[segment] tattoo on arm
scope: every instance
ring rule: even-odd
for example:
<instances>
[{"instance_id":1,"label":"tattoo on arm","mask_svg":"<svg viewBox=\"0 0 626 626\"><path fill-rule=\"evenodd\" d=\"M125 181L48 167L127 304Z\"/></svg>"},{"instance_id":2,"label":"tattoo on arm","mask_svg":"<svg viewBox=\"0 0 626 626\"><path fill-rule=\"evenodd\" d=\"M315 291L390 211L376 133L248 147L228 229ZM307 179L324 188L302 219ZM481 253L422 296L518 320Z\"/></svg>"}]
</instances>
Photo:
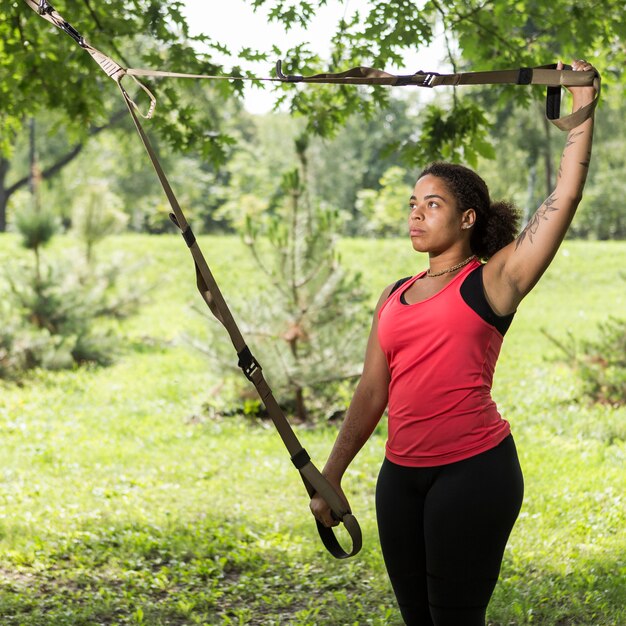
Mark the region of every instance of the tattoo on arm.
<instances>
[{"instance_id":1,"label":"tattoo on arm","mask_svg":"<svg viewBox=\"0 0 626 626\"><path fill-rule=\"evenodd\" d=\"M544 202L529 221L518 237L516 243L515 249L518 249L527 237L532 245L533 242L533 237L537 232L540 225L541 221L547 221L548 219L547 215L551 212L560 210L554 204L557 199L552 193Z\"/></svg>"},{"instance_id":2,"label":"tattoo on arm","mask_svg":"<svg viewBox=\"0 0 626 626\"><path fill-rule=\"evenodd\" d=\"M591 158L591 149L589 149L586 156L585 160L580 162L580 166L581 165L586 169L588 169L590 164Z\"/></svg>"},{"instance_id":3,"label":"tattoo on arm","mask_svg":"<svg viewBox=\"0 0 626 626\"><path fill-rule=\"evenodd\" d=\"M564 148L564 151L575 142L576 138L580 136L585 131L579 131L575 133L570 133L567 138L566 144Z\"/></svg>"},{"instance_id":4,"label":"tattoo on arm","mask_svg":"<svg viewBox=\"0 0 626 626\"><path fill-rule=\"evenodd\" d=\"M564 148L559 166L558 173L558 179L561 179L562 175L563 167L563 158L565 157L565 153L568 148L576 142L576 138L583 134L585 131L580 131L576 132L571 132L568 136ZM589 155L585 162L580 162L581 166L582 165L588 169L590 158L590 150Z\"/></svg>"}]
</instances>

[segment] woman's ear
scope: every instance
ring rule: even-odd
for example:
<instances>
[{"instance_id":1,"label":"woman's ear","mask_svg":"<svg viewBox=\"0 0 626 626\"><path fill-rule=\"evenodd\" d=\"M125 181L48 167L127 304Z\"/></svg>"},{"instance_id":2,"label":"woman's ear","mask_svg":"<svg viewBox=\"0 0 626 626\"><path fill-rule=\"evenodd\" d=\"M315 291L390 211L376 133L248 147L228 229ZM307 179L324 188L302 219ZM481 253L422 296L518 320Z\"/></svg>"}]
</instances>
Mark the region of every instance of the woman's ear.
<instances>
[{"instance_id":1,"label":"woman's ear","mask_svg":"<svg viewBox=\"0 0 626 626\"><path fill-rule=\"evenodd\" d=\"M476 217L476 213L474 209L471 208L463 212L461 223L461 229L469 229L474 225Z\"/></svg>"}]
</instances>

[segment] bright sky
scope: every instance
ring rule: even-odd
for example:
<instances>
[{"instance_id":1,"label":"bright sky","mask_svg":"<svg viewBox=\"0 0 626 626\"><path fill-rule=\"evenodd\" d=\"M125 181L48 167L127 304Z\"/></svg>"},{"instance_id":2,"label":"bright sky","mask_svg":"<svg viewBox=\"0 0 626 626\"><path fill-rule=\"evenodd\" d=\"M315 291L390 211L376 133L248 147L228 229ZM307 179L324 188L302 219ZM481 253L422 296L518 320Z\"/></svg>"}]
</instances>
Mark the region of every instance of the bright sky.
<instances>
[{"instance_id":1,"label":"bright sky","mask_svg":"<svg viewBox=\"0 0 626 626\"><path fill-rule=\"evenodd\" d=\"M326 6L320 8L306 31L300 28L294 28L287 32L277 23L268 23L265 9L254 10L242 0L185 0L186 14L193 33L202 32L218 42L224 44L235 53L245 47L270 52L274 43L284 49L307 40L314 51L324 58L329 53L331 37L338 22L344 15L349 16L358 10L362 14L367 10L368 0L330 0ZM438 37L434 44L428 48L422 48L406 58L404 67L387 67L382 69L398 73L411 73L420 70L442 71L443 47L442 37ZM271 110L275 99L269 89L247 89L246 108L253 113L262 113ZM258 67L246 62L241 66L267 76L267 62ZM231 65L237 61L215 58Z\"/></svg>"}]
</instances>

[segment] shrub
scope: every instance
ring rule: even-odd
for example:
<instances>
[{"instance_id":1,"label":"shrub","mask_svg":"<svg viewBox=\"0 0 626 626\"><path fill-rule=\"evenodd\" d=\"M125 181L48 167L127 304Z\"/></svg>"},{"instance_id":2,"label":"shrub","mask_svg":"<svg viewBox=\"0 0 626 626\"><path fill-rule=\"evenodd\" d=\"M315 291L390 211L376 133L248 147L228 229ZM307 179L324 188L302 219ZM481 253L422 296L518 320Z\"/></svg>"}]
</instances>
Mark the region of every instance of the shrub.
<instances>
[{"instance_id":1,"label":"shrub","mask_svg":"<svg viewBox=\"0 0 626 626\"><path fill-rule=\"evenodd\" d=\"M284 174L270 211L254 219L247 219L242 230L243 237L263 277L263 289L251 297L240 307L240 319L251 320L242 327L243 334L251 340L252 351L256 353L279 402L285 411L294 414L302 421L336 412L339 404L345 404L344 381L360 376L368 314L364 305L368 297L361 283L361 274L346 272L341 266L336 248L339 216L337 211L323 206L313 206L307 194L306 137L300 137L296 144L300 165ZM236 367L232 348L220 326L205 352L234 372L241 385L241 399L249 401L239 412L254 414L254 406L249 403L250 386Z\"/></svg>"},{"instance_id":2,"label":"shrub","mask_svg":"<svg viewBox=\"0 0 626 626\"><path fill-rule=\"evenodd\" d=\"M594 401L619 406L626 404L626 319L621 319L611 317L598 325L598 338L591 340L576 341L570 334L564 342L555 338L544 330L543 332L566 356L578 373L583 383L583 392Z\"/></svg>"},{"instance_id":3,"label":"shrub","mask_svg":"<svg viewBox=\"0 0 626 626\"><path fill-rule=\"evenodd\" d=\"M135 313L146 290L137 287L121 288L119 280L122 268L128 273L128 269L120 259L96 265L93 254L93 247L112 226L111 220L105 216L87 215L79 232L85 243L84 256L79 252L52 260L42 259L42 248L48 244L56 231L56 223L49 213L36 204L33 208L27 208L18 214L15 224L22 237L23 247L33 252L33 261L18 261L4 267L8 295L3 300L5 311L3 328L0 334L0 378L18 377L23 371L37 367L49 369L67 368L86 363L106 365L112 362L120 343L109 324L103 323L107 319L120 319Z\"/></svg>"}]
</instances>

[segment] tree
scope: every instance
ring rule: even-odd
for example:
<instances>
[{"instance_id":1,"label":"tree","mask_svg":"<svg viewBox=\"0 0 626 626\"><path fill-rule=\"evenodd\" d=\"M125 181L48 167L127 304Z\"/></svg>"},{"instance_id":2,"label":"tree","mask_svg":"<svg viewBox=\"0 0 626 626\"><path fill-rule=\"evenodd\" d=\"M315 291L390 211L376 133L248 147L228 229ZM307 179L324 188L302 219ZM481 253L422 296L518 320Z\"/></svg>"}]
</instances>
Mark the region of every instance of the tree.
<instances>
[{"instance_id":1,"label":"tree","mask_svg":"<svg viewBox=\"0 0 626 626\"><path fill-rule=\"evenodd\" d=\"M309 137L304 133L296 139L297 164L286 172L279 181L270 209L262 215L248 216L240 231L264 280L264 289L253 298L247 300L240 317L246 321L242 330L256 353L263 355L261 363L281 405L302 421L312 420L315 414L336 408L341 382L360 375L363 342L367 327L367 316L364 306L368 296L362 285L360 274L351 273L342 268L336 246L340 228L338 212L334 208L313 203L308 188L309 177L307 152ZM221 334L209 343L209 355L220 360L228 368L232 368L238 380L242 379L239 369L232 367L232 345L224 339L222 327L216 330Z\"/></svg>"},{"instance_id":2,"label":"tree","mask_svg":"<svg viewBox=\"0 0 626 626\"><path fill-rule=\"evenodd\" d=\"M311 52L306 40L287 50L273 44L269 50L241 50L238 61L283 58L287 74L344 69L360 64L393 69L408 51L432 42L439 27L444 34L449 62L456 71L531 66L586 55L602 70L606 94L622 96L626 30L618 0L573 5L565 0L556 0L548 6L533 0L521 0L513 7L508 0L428 0L422 4L405 0L371 0L366 10L355 14L338 7L337 30L325 59ZM88 56L70 39L41 20L22 2L0 0L0 72L0 92L3 104L0 114L0 151L7 155L25 112L61 110L78 138L107 123L119 102L113 86ZM97 46L125 64L192 72L242 75L241 67L224 68L211 62L212 51L226 49L204 36L191 37L179 3L160 0L110 0L106 3L73 3L65 16ZM416 163L441 158L464 161L471 165L494 156L489 133L495 125L496 133L505 119L530 109L531 102L544 100L542 88L493 86L486 91L475 88L440 88L438 100L422 107L419 125L412 129L399 126L394 148L413 169ZM157 144L197 155L206 162L222 165L231 152L233 140L225 130L220 105L243 88L240 81L218 81L208 84L148 81L159 97L160 113L148 129L159 134ZM283 84L277 86L292 112L302 116L309 134L329 137L342 131L351 116L371 117L376 110L391 110L391 89L318 86L299 89ZM288 29L295 24L308 25L319 6L329 4L328 0L248 0L253 7L267 9L270 18ZM540 185L551 185L555 155L546 124L524 148L530 162L529 195ZM216 176L215 190L229 181ZM6 175L6 163L0 162L0 179ZM201 55L194 46L200 42L206 52ZM375 188L364 179L361 186ZM384 169L373 173L377 180ZM328 190L319 188L325 198Z\"/></svg>"},{"instance_id":3,"label":"tree","mask_svg":"<svg viewBox=\"0 0 626 626\"><path fill-rule=\"evenodd\" d=\"M74 41L37 16L23 1L0 0L0 181L0 231L5 227L4 210L9 197L24 183L20 180L6 186L9 163L17 135L22 130L25 116L54 112L61 113L74 147L66 154L69 160L80 151L87 137L110 125L119 110L120 99L114 84ZM199 73L228 73L222 67L210 62L210 51L215 45L202 36L192 37L181 11L182 3L157 0L111 0L105 3L74 3L58 9L70 11L63 16L92 43L126 66L138 65ZM171 82L157 90L161 109L171 113L157 116L152 126L171 147L188 151L195 150L210 162L222 162L230 140L219 128L220 117L204 97L202 105L181 96L178 87ZM199 87L209 102L228 98L242 88L239 83L223 82L218 85ZM66 161L62 158L43 171L50 178ZM194 45L202 42L209 51L199 55Z\"/></svg>"},{"instance_id":4,"label":"tree","mask_svg":"<svg viewBox=\"0 0 626 626\"><path fill-rule=\"evenodd\" d=\"M581 389L582 393L593 401L618 407L626 405L626 319L610 315L597 325L595 337L578 340L569 332L565 338L556 337L542 328L542 333L558 348L569 366L576 371L582 384ZM626 280L626 275L622 274L621 278Z\"/></svg>"},{"instance_id":5,"label":"tree","mask_svg":"<svg viewBox=\"0 0 626 626\"><path fill-rule=\"evenodd\" d=\"M606 86L618 85L623 92L622 74L626 52L621 43L626 36L626 24L622 18L623 4L620 0L603 0L592 3L576 3L560 0L547 4L533 0L521 0L513 5L507 0L454 0L444 3L437 0L427 0L424 4L403 0L371 0L367 12L339 19L328 59L321 59L309 51L305 41L290 50L279 50L275 45L271 53L287 59L286 72L295 73L341 70L360 64L384 69L398 64L405 52L433 41L436 25L440 23L448 48L449 60L455 70L485 70L535 66L587 55L603 72ZM446 106L428 105L421 115L427 120L406 155L430 160L441 157L472 162L479 156L489 156L489 149L485 142L490 121L484 111L466 98L473 90L464 88L454 91ZM329 87L321 89L302 90L291 99L291 110L305 115L310 129L320 134L331 134L354 111L371 111L373 105L387 105L389 91L374 89L359 91L353 89ZM283 24L287 30L294 22L306 26L315 14L317 7L329 4L327 0L301 0L288 3L283 0L248 0L256 8L265 7L271 19ZM532 99L543 99L543 90L506 86L491 89L498 96L495 111L513 102L516 108L527 108Z\"/></svg>"},{"instance_id":6,"label":"tree","mask_svg":"<svg viewBox=\"0 0 626 626\"><path fill-rule=\"evenodd\" d=\"M308 194L318 202L337 209L344 217L336 224L341 226L343 235L371 234L373 230L369 228L357 206L358 191L364 188L375 190L379 188L381 176L389 168L398 167L403 160L395 148L397 137L410 134L417 124L416 116L411 113L412 100L391 100L388 110L376 112L370 119L355 114L347 120L346 125L331 138L310 137L307 153ZM216 214L216 218L223 218L236 228L241 228L247 216L259 217L271 207L276 190L276 172L288 170L297 159L293 142L306 126L305 120L280 112L253 117L253 130L239 140L231 158L223 167L225 183L217 192L223 200ZM410 184L413 172L403 175ZM402 211L406 203L404 199L398 208Z\"/></svg>"},{"instance_id":7,"label":"tree","mask_svg":"<svg viewBox=\"0 0 626 626\"><path fill-rule=\"evenodd\" d=\"M397 147L399 137L409 138L419 126L419 118L415 111L418 106L416 97L392 99L386 109L378 111L369 118L362 114L356 114L350 117L332 139L316 138L311 142L310 167L312 174L311 191L324 202L349 215L344 234L353 235L369 232L368 225L363 223L363 216L357 209L357 199L361 189L379 189L382 174L389 169L406 163ZM415 175L416 164L409 162L410 173L408 182L415 182L409 179ZM401 208L405 205L403 200Z\"/></svg>"},{"instance_id":8,"label":"tree","mask_svg":"<svg viewBox=\"0 0 626 626\"><path fill-rule=\"evenodd\" d=\"M407 215L407 199L410 195L410 186L406 180L406 172L402 168L395 166L385 171L380 180L380 190L362 189L358 194L357 205L364 221L360 232L364 234L388 236L397 236L401 233L405 233Z\"/></svg>"},{"instance_id":9,"label":"tree","mask_svg":"<svg viewBox=\"0 0 626 626\"><path fill-rule=\"evenodd\" d=\"M593 60L604 70L608 84L620 81L625 53L620 43L626 36L626 25L622 19L622 2L609 0L575 6L564 0L556 0L548 6L533 0L520 0L514 7L506 0L453 0L444 4L437 0L429 0L421 5L407 0L371 0L366 12L350 15L339 9L336 31L327 59L310 52L306 41L286 51L275 45L266 51L241 50L240 60L285 58L285 71L297 73L344 69L359 64L387 67L399 64L406 51L432 43L438 23L443 27L451 63L459 69L488 69L529 66L552 62L560 55L566 59L593 51ZM0 36L4 42L0 64L10 70L0 82L0 96L3 102L2 131L5 152L7 139L21 124L20 119L27 106L57 108L67 112L83 129L105 111L99 90L84 87L107 80L87 55L80 55L70 38L51 31L24 3L0 0ZM229 70L210 62L211 50L227 51L204 36L191 37L179 3L154 0L110 1L105 4L75 3L67 16L77 28L92 36L93 43L128 65L128 58L144 65L200 73L241 73L237 66ZM371 112L375 106L388 104L390 89L356 89L327 86L298 90L281 85L293 111L306 115L310 132L323 135L333 133L353 112ZM328 0L247 0L256 9L266 7L270 18L288 29L297 24L305 26L314 18L317 7L329 4ZM495 89L506 100L525 107L532 97L542 98L539 90L504 87ZM192 119L183 119L178 134L168 125L169 139L182 148L187 141L202 142L207 138L191 138ZM454 97L449 108L474 119L478 127L485 126L478 112L470 112L460 97ZM170 83L161 91L167 111L173 107L180 92ZM223 97L243 88L240 82L221 81L215 87ZM460 147L470 143L462 138L467 126L458 123L455 133ZM192 44L200 41L209 53L200 56ZM166 131L166 122L162 120L160 130ZM194 112L188 109L183 118Z\"/></svg>"},{"instance_id":10,"label":"tree","mask_svg":"<svg viewBox=\"0 0 626 626\"><path fill-rule=\"evenodd\" d=\"M626 53L620 43L626 36L621 1L609 0L575 6L564 0L556 0L548 6L533 0L520 0L514 7L506 0L455 0L445 3L429 0L421 5L407 0L371 0L367 11L351 14L338 9L337 29L326 59L311 52L306 42L285 50L273 45L269 51L241 50L239 60L284 58L286 72L299 73L344 69L359 64L388 68L399 64L405 52L433 42L437 25L442 27L448 46L449 61L455 69L486 70L505 67L532 66L593 52L592 60L603 70L606 85L620 84ZM86 54L81 55L74 42L41 21L24 3L0 0L0 40L0 67L7 69L0 82L3 109L0 119L1 152L6 154L25 111L43 108L63 110L82 132L107 118L103 90L91 88L108 80ZM139 64L197 73L242 73L238 66L228 69L210 62L211 51L225 48L203 36L191 37L179 3L159 0L110 1L105 4L75 3L66 17L95 44L126 65ZM422 116L427 120L413 146L424 159L444 157L471 161L490 152L484 140L490 121L483 110L464 97L473 91L464 87L443 105L427 105ZM293 111L305 116L309 132L327 137L343 126L352 113L370 114L378 107L389 105L391 90L383 88L356 89L327 86L296 90L290 85L278 85ZM181 91L173 80L157 89L165 111L178 110L177 120L158 115L154 127L171 146L188 151L196 149L207 159L224 160L225 138L215 121L205 118L200 127L197 107L190 103L181 103ZM328 0L247 0L256 9L266 7L270 18L288 29L295 24L308 25L318 7L329 4ZM510 102L525 108L532 99L542 99L542 90L516 87L494 87L492 92L499 95L498 109ZM211 87L218 99L226 99L243 88L240 81L221 81ZM202 43L207 54L198 54L194 43ZM437 140L445 139L443 149Z\"/></svg>"},{"instance_id":11,"label":"tree","mask_svg":"<svg viewBox=\"0 0 626 626\"><path fill-rule=\"evenodd\" d=\"M87 206L82 211L84 218L76 221L80 226L76 234L84 244L85 262L78 258L75 251L64 249L60 257L44 259L42 252L57 232L58 220L40 195L40 181L34 180L31 202L22 208L17 215L16 224L24 248L33 253L33 263L23 258L13 259L2 268L2 276L8 288L3 295L3 327L0 333L0 378L18 378L24 371L38 367L50 369L68 368L87 363L110 364L121 345L109 321L122 319L135 313L145 294L145 287L138 282L129 286L120 281L123 272L129 274L129 267L122 259L96 264L93 253L94 245L103 238L102 227L95 233L90 217L103 222L112 210L99 211L96 218ZM108 227L111 232L113 219L109 219Z\"/></svg>"},{"instance_id":12,"label":"tree","mask_svg":"<svg viewBox=\"0 0 626 626\"><path fill-rule=\"evenodd\" d=\"M60 173L64 168L81 154L88 138L93 137L115 125L126 114L126 110L120 110L112 114L111 118L102 125L88 127L85 138L78 141L73 145L65 147L61 152L56 152L52 157L51 162L43 165L39 162L39 176L42 182L51 179ZM5 231L7 223L7 210L8 204L14 194L28 186L32 177L32 169L10 182L9 178L12 162L0 154L0 232ZM36 143L34 129L31 133L31 143ZM36 118L31 118L33 124Z\"/></svg>"},{"instance_id":13,"label":"tree","mask_svg":"<svg viewBox=\"0 0 626 626\"><path fill-rule=\"evenodd\" d=\"M620 132L626 109L623 100L617 100L609 106L605 106L597 121L596 144L593 154L590 170L590 177L576 217L571 228L571 234L576 237L604 240L609 239L626 239L626 207L623 202L615 200L623 198L626 193L626 154L624 148L624 136Z\"/></svg>"}]
</instances>

